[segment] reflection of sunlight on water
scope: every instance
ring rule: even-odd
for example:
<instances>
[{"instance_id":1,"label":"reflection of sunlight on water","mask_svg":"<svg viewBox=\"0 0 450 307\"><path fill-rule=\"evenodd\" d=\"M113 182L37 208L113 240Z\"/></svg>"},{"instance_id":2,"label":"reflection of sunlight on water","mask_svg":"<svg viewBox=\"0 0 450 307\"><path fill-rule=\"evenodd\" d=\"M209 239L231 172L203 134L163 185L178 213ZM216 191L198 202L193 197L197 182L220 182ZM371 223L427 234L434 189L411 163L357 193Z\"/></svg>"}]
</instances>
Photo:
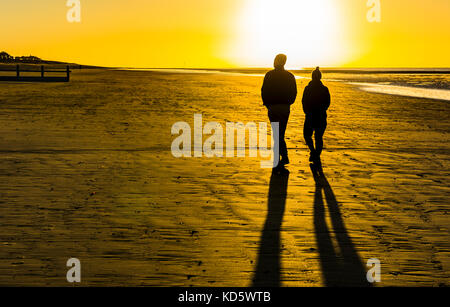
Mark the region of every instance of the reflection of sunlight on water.
<instances>
[{"instance_id":1,"label":"reflection of sunlight on water","mask_svg":"<svg viewBox=\"0 0 450 307\"><path fill-rule=\"evenodd\" d=\"M368 83L350 82L350 84L359 86L362 90L370 92L412 97L436 99L450 101L450 90L440 89L434 89L414 87L393 85L379 84Z\"/></svg>"}]
</instances>

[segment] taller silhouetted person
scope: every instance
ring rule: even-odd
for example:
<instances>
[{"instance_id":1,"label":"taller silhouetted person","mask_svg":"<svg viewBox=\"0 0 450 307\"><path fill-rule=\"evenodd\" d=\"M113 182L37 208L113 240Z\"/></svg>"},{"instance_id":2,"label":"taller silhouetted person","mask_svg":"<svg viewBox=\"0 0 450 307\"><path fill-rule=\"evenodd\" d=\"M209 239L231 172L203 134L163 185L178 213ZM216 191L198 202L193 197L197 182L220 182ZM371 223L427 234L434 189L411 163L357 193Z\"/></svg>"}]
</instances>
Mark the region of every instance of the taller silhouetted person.
<instances>
[{"instance_id":1,"label":"taller silhouetted person","mask_svg":"<svg viewBox=\"0 0 450 307\"><path fill-rule=\"evenodd\" d=\"M263 85L261 90L263 103L267 107L270 123L279 122L279 152L282 158L280 162L281 165L289 164L289 161L287 147L285 140L285 134L290 114L290 106L295 102L297 95L297 87L294 75L284 69L287 60L287 56L283 54L278 54L274 61L274 65L275 69L268 72L265 76Z\"/></svg>"},{"instance_id":2,"label":"taller silhouetted person","mask_svg":"<svg viewBox=\"0 0 450 307\"><path fill-rule=\"evenodd\" d=\"M310 161L319 164L321 163L320 157L323 149L323 138L327 125L327 111L330 105L330 94L328 89L321 81L322 75L318 67L312 72L312 80L306 87L304 91L302 102L305 115L304 132L304 138L310 150ZM315 147L312 138L313 132L315 137Z\"/></svg>"}]
</instances>

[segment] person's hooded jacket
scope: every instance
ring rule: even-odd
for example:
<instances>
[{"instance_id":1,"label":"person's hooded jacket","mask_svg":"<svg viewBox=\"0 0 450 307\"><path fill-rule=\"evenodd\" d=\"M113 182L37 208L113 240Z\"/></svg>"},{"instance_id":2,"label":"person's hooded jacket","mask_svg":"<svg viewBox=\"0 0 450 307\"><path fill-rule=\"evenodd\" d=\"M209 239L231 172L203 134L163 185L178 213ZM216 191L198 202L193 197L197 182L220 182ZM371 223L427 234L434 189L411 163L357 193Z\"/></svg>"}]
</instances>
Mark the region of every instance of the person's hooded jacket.
<instances>
[{"instance_id":1,"label":"person's hooded jacket","mask_svg":"<svg viewBox=\"0 0 450 307\"><path fill-rule=\"evenodd\" d=\"M330 105L330 94L328 89L321 81L317 79L313 79L306 87L304 91L302 101L304 113L308 116L308 114L312 116L316 114L325 115Z\"/></svg>"}]
</instances>

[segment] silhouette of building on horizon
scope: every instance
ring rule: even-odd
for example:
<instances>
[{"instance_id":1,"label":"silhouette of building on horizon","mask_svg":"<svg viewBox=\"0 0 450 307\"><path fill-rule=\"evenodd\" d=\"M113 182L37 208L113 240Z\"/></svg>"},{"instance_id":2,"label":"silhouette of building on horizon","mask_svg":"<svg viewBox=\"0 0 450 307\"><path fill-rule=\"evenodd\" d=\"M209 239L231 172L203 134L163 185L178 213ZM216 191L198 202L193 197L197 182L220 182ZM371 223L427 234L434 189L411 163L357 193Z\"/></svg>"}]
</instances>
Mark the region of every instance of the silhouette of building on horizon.
<instances>
[{"instance_id":1,"label":"silhouette of building on horizon","mask_svg":"<svg viewBox=\"0 0 450 307\"><path fill-rule=\"evenodd\" d=\"M33 64L46 62L45 61L38 57L32 55L26 56L13 56L8 53L4 51L0 52L0 62L5 63L33 63Z\"/></svg>"}]
</instances>

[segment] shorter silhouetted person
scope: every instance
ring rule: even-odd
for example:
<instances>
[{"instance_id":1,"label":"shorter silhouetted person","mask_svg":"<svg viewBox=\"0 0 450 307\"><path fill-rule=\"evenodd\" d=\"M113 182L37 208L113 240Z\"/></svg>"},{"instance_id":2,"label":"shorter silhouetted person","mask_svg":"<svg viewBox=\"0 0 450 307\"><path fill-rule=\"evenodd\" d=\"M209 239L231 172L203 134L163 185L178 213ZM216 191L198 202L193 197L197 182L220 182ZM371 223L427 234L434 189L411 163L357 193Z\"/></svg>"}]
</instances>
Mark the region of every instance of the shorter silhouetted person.
<instances>
[{"instance_id":1,"label":"shorter silhouetted person","mask_svg":"<svg viewBox=\"0 0 450 307\"><path fill-rule=\"evenodd\" d=\"M321 81L322 75L318 67L312 72L312 80L306 87L304 91L302 102L305 115L304 132L304 138L310 150L310 162L321 164L321 160L320 158L323 148L323 138L327 125L327 111L330 105L330 94L328 89ZM314 132L315 146L312 138Z\"/></svg>"},{"instance_id":2,"label":"shorter silhouetted person","mask_svg":"<svg viewBox=\"0 0 450 307\"><path fill-rule=\"evenodd\" d=\"M295 102L297 95L297 88L295 76L284 69L287 60L287 56L283 54L276 55L274 62L274 70L268 72L265 76L263 85L261 90L263 103L267 107L270 123L279 122L279 153L281 157L280 165L284 165L289 164L289 161L287 147L285 140L285 134L290 114L290 106Z\"/></svg>"}]
</instances>

